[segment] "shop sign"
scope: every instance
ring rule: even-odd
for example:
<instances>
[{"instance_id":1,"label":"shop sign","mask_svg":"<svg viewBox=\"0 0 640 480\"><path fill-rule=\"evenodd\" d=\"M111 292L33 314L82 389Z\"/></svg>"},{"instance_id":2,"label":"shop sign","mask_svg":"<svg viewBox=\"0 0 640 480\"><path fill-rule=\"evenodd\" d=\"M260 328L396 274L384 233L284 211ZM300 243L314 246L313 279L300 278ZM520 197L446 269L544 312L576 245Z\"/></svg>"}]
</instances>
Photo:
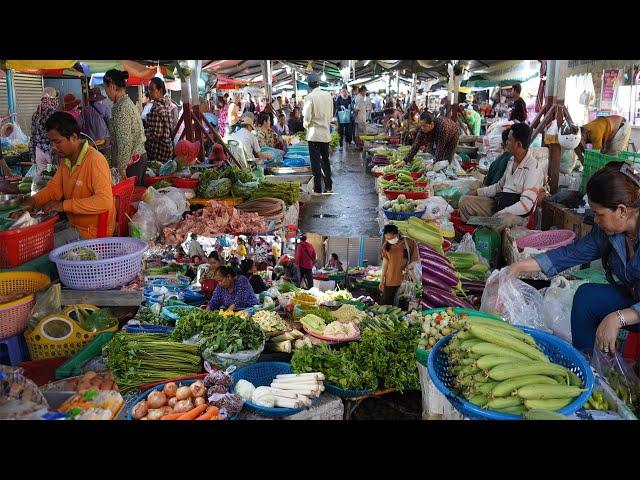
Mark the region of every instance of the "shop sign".
<instances>
[{"instance_id":1,"label":"shop sign","mask_svg":"<svg viewBox=\"0 0 640 480\"><path fill-rule=\"evenodd\" d=\"M600 112L611 112L613 105L613 101L617 87L622 77L623 73L623 69L605 69L603 72L602 81L602 85L600 103Z\"/></svg>"}]
</instances>

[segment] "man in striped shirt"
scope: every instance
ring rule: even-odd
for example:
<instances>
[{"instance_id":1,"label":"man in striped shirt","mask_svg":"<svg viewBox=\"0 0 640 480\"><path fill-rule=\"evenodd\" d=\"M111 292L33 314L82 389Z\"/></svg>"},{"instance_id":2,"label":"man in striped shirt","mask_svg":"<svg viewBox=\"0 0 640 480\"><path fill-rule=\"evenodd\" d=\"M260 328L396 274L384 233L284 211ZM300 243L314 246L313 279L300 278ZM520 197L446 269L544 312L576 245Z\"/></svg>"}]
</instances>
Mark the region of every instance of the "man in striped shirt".
<instances>
[{"instance_id":1,"label":"man in striped shirt","mask_svg":"<svg viewBox=\"0 0 640 480\"><path fill-rule=\"evenodd\" d=\"M531 129L526 123L515 123L511 128L506 144L506 150L513 155L501 179L496 184L475 190L460 199L459 206L460 218L465 222L471 217L501 215L502 224L498 230L507 226L526 224L528 215L536 203L539 192L543 185L544 173L536 160L529 151Z\"/></svg>"}]
</instances>

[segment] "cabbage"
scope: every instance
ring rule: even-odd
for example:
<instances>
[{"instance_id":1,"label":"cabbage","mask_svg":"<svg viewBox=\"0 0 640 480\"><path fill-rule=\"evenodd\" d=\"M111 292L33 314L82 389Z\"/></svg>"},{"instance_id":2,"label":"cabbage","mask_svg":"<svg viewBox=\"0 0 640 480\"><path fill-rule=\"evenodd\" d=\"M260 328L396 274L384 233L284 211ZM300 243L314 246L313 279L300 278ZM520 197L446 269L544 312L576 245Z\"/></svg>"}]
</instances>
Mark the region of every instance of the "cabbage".
<instances>
[{"instance_id":1,"label":"cabbage","mask_svg":"<svg viewBox=\"0 0 640 480\"><path fill-rule=\"evenodd\" d=\"M324 331L325 327L325 323L323 319L317 316L312 314L308 314L301 318L300 322L306 327L310 330L320 334Z\"/></svg>"},{"instance_id":2,"label":"cabbage","mask_svg":"<svg viewBox=\"0 0 640 480\"><path fill-rule=\"evenodd\" d=\"M272 392L270 387L262 386L254 389L251 399L252 403L262 406L272 408L275 406L275 397Z\"/></svg>"},{"instance_id":3,"label":"cabbage","mask_svg":"<svg viewBox=\"0 0 640 480\"><path fill-rule=\"evenodd\" d=\"M251 383L246 380L242 379L237 382L235 389L236 393L242 397L246 401L251 401L253 394L255 390L255 386Z\"/></svg>"}]
</instances>

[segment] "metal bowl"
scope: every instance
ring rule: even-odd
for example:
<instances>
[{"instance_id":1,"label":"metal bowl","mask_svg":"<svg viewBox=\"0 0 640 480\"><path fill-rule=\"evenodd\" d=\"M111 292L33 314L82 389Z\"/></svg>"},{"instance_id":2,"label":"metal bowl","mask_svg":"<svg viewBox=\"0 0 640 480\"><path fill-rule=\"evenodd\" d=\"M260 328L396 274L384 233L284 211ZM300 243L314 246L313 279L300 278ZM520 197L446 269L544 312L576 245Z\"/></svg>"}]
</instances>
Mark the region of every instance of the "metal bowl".
<instances>
[{"instance_id":1,"label":"metal bowl","mask_svg":"<svg viewBox=\"0 0 640 480\"><path fill-rule=\"evenodd\" d=\"M18 206L22 203L23 196L18 194L0 194L0 210L5 209L12 208Z\"/></svg>"}]
</instances>

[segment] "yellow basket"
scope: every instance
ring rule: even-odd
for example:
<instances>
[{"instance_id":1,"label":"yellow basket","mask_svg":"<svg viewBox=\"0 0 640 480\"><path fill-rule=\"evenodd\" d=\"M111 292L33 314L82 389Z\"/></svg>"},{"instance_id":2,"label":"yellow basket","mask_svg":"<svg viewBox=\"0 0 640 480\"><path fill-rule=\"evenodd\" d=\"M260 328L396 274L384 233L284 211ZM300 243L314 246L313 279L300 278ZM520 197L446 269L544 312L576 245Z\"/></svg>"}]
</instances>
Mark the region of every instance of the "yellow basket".
<instances>
[{"instance_id":1,"label":"yellow basket","mask_svg":"<svg viewBox=\"0 0 640 480\"><path fill-rule=\"evenodd\" d=\"M0 304L0 339L11 337L20 334L26 329L30 313L35 303L35 292L39 291L47 287L50 282L50 278L46 275L35 272L8 272L4 273L0 273L0 295L8 295L15 292L20 291L31 294L14 301Z\"/></svg>"},{"instance_id":2,"label":"yellow basket","mask_svg":"<svg viewBox=\"0 0 640 480\"><path fill-rule=\"evenodd\" d=\"M117 325L105 330L98 332L90 332L85 330L71 318L67 315L61 313L59 314L51 315L40 320L33 330L26 331L24 335L30 354L32 360L40 360L59 357L70 357L76 353L93 339L98 334L104 332L116 332L118 327ZM59 327L61 323L67 325L67 332L65 336L60 338L56 338L49 335L46 330L46 325L51 322L57 322Z\"/></svg>"}]
</instances>

